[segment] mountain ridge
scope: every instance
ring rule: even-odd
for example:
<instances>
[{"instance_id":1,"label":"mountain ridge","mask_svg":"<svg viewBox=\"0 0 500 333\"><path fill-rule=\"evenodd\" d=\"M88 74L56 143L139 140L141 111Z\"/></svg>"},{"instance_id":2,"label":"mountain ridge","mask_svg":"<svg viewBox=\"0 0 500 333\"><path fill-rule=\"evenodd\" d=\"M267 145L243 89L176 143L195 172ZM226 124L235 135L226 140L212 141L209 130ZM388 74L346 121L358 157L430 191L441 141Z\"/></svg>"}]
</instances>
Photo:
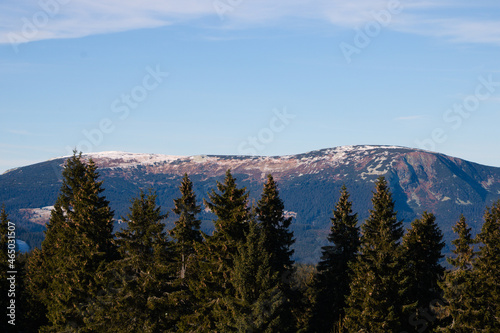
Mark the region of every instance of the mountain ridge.
<instances>
[{"instance_id":1,"label":"mountain ridge","mask_svg":"<svg viewBox=\"0 0 500 333\"><path fill-rule=\"evenodd\" d=\"M270 172L277 182L289 216L295 216L292 226L297 238L296 250L297 258L302 261L315 261L319 258L321 246L325 244L330 222L329 217L338 197L340 187L345 184L351 194L354 209L358 212L361 222L367 217L370 208L374 181L380 176L386 177L391 188L400 218L404 219L406 226L425 210L435 213L448 243L454 236L450 228L462 212L468 219L475 233L479 230L485 208L500 198L500 169L425 150L396 146L357 145L327 148L294 155L272 156L204 155L185 156L118 152L105 152L84 154L84 158L92 158L97 164L106 190L104 194L110 202L117 218L126 213L131 199L142 188L152 187L157 191L159 203L168 211L171 207L173 198L178 197L178 185L185 172L190 175L200 202L224 175L227 169L231 169L240 186L246 186L252 200L258 200L263 182ZM45 207L53 205L60 186L62 167L67 156L11 170L0 176L0 203L5 202L7 209L14 212L14 216L27 225L34 223L42 224L47 216ZM203 211L204 228L209 232L211 215ZM172 214L169 223L173 220Z\"/></svg>"}]
</instances>

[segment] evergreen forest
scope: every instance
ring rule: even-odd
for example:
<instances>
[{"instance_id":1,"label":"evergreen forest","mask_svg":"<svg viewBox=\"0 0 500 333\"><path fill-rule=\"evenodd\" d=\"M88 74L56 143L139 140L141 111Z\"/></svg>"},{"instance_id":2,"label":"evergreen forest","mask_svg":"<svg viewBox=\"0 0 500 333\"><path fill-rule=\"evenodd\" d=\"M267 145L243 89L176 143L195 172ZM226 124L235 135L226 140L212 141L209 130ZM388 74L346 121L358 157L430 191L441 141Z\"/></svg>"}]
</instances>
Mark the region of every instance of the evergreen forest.
<instances>
[{"instance_id":1,"label":"evergreen forest","mask_svg":"<svg viewBox=\"0 0 500 333\"><path fill-rule=\"evenodd\" d=\"M381 176L374 184L369 217L362 222L353 210L348 187L341 187L339 202L333 202L327 246L322 247L322 257L317 265L298 264L293 261L294 234L290 229L292 218L286 216L278 185L272 175L267 176L259 200L252 203L245 187L240 187L229 169L222 182L217 182L203 202L197 200L190 177L185 174L173 203L159 203L154 189L143 189L132 199L126 216L116 217L103 193L104 189L96 164L76 153L64 165L61 187L41 247L24 254L11 252L13 223L4 207L0 214L0 280L2 316L0 332L302 332L306 333L355 332L500 332L500 201L485 210L481 232L473 236L464 215L454 225L453 255L443 258L443 235L436 221L439 217L427 211L412 222L410 229L404 230L402 220L398 218L392 194L386 180ZM205 209L213 213L214 232L208 235L201 230L199 214ZM114 234L112 225L119 217L125 226ZM167 216L175 218L174 227L167 229L165 223ZM166 212L161 205L174 207Z\"/></svg>"}]
</instances>

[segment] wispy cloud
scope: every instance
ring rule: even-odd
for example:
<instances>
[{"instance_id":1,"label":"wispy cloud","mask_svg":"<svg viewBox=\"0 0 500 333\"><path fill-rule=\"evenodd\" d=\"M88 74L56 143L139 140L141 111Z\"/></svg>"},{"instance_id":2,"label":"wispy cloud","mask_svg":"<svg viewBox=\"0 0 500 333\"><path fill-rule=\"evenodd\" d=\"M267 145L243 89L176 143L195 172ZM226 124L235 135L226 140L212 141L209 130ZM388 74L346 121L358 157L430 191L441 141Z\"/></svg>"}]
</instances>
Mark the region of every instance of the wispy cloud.
<instances>
[{"instance_id":1,"label":"wispy cloud","mask_svg":"<svg viewBox=\"0 0 500 333\"><path fill-rule=\"evenodd\" d=\"M416 15L410 14L398 18L393 26L394 30L403 32L440 38L455 43L468 43L495 44L500 45L500 20L480 20L476 18L427 18Z\"/></svg>"},{"instance_id":2,"label":"wispy cloud","mask_svg":"<svg viewBox=\"0 0 500 333\"><path fill-rule=\"evenodd\" d=\"M28 131L24 130L22 130L11 129L7 131L11 134L26 136L31 136L34 134Z\"/></svg>"},{"instance_id":3,"label":"wispy cloud","mask_svg":"<svg viewBox=\"0 0 500 333\"><path fill-rule=\"evenodd\" d=\"M387 9L389 0L273 0L232 1L222 0L121 0L64 0L42 1L20 0L4 0L0 7L0 43L25 42L47 39L72 38L145 28L151 28L181 23L211 17L218 17L217 4L225 4L227 9L225 20L215 20L215 27L245 27L263 24L275 24L285 19L302 19L326 21L339 28L353 29L373 19L373 12ZM500 18L490 13L499 11L500 5L491 1L485 1L478 5L471 5L463 0L448 0L422 1L401 0L402 13L386 28L414 34L423 34L455 42L500 44ZM53 6L42 6L43 2Z\"/></svg>"}]
</instances>

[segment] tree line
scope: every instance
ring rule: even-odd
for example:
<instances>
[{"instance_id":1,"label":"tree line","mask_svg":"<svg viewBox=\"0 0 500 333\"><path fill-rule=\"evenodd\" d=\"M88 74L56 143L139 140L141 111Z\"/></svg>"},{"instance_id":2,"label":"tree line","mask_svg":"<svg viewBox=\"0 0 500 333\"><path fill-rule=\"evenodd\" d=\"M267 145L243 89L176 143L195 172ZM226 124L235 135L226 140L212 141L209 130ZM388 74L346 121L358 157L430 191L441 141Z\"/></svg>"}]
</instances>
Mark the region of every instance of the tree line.
<instances>
[{"instance_id":1,"label":"tree line","mask_svg":"<svg viewBox=\"0 0 500 333\"><path fill-rule=\"evenodd\" d=\"M453 256L447 259L454 268L446 270L442 265L444 242L434 214L425 211L406 232L395 210L391 192L386 180L382 176L375 182L369 218L360 225L345 185L341 190L340 198L334 207L327 247L323 246L321 260L315 267L295 264L292 258L294 239L275 180L268 174L259 202L250 203L247 189L239 188L229 169L202 204L214 214L214 232L209 235L201 231L198 216L202 208L196 197L188 174L183 177L172 213L177 217L173 228L166 232L164 221L166 217L153 190L142 191L131 202L128 214L122 218L127 227L113 234L114 214L103 194L104 189L94 162L76 154L65 162L61 189L50 218L41 248L26 254L17 254L16 326L7 323L7 312L3 317L0 330L7 332L315 332L500 332L500 244L500 201L486 210L482 231L474 238L463 215L453 228L458 237L453 242ZM1 307L7 309L9 258L7 254L8 215L3 207L0 216Z\"/></svg>"}]
</instances>

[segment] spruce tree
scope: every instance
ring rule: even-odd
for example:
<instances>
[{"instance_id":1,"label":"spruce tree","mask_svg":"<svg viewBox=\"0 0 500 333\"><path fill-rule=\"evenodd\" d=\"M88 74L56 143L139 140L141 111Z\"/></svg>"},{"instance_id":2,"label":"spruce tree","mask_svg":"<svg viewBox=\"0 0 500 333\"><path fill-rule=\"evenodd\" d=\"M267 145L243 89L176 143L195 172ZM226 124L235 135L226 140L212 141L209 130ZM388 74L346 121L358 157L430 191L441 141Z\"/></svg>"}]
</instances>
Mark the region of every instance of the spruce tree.
<instances>
[{"instance_id":1,"label":"spruce tree","mask_svg":"<svg viewBox=\"0 0 500 333\"><path fill-rule=\"evenodd\" d=\"M445 280L442 286L446 303L446 312L451 318L451 322L449 326L444 328L443 331L450 332L474 332L478 324L477 319L477 315L480 310L480 305L476 297L476 292L478 287L478 283L476 275L473 269L475 260L474 246L475 242L470 233L471 229L467 224L465 217L461 215L459 220L452 229L459 237L451 242L455 248L452 252L455 258L446 258L450 264L454 266L453 270L447 272L445 276Z\"/></svg>"},{"instance_id":2,"label":"spruce tree","mask_svg":"<svg viewBox=\"0 0 500 333\"><path fill-rule=\"evenodd\" d=\"M178 217L172 230L170 230L170 234L173 240L172 245L173 254L176 268L176 279L175 283L177 291L170 296L177 302L180 317L190 316L193 313L196 302L192 292L189 288L193 280L197 278L196 263L196 248L202 245L203 237L200 228L201 221L196 217L201 211L201 206L196 204L196 196L193 190L193 184L185 173L179 188L181 193L180 197L174 200L174 207L172 210Z\"/></svg>"},{"instance_id":3,"label":"spruce tree","mask_svg":"<svg viewBox=\"0 0 500 333\"><path fill-rule=\"evenodd\" d=\"M139 196L132 201L129 214L123 219L128 228L116 233L116 241L121 257L109 265L106 273L110 282L106 291L102 296L98 297L92 308L94 315L88 322L88 326L94 331L105 332L175 332L176 310L170 299L170 295L174 290L172 284L174 272L172 262L171 245L164 230L165 226L163 221L166 216L161 213L161 207L156 205L157 195L151 192L146 195L142 190Z\"/></svg>"},{"instance_id":4,"label":"spruce tree","mask_svg":"<svg viewBox=\"0 0 500 333\"><path fill-rule=\"evenodd\" d=\"M235 294L224 296L224 302L228 307L232 315L225 321L219 324L220 331L248 332L283 332L287 324L283 315L286 304L285 298L280 288L279 271L273 271L270 263L272 257L265 248L265 238L259 225L252 221L249 225L249 231L245 243L240 244L234 260L234 266L231 272L231 280L235 287Z\"/></svg>"},{"instance_id":5,"label":"spruce tree","mask_svg":"<svg viewBox=\"0 0 500 333\"><path fill-rule=\"evenodd\" d=\"M491 209L487 207L484 218L484 223L480 232L476 238L476 242L480 244L475 265L475 274L478 287L476 294L477 300L479 304L478 323L477 328L481 328L484 332L500 332L500 200L491 207Z\"/></svg>"},{"instance_id":6,"label":"spruce tree","mask_svg":"<svg viewBox=\"0 0 500 333\"><path fill-rule=\"evenodd\" d=\"M277 185L270 173L263 187L263 191L260 199L257 205L256 211L258 220L260 223L260 229L264 238L264 247L271 256L270 263L272 270L278 272L280 276L288 276L293 270L293 261L291 257L294 251L290 248L294 244L293 232L289 230L292 219L291 217L287 218L285 216L284 204L279 195Z\"/></svg>"},{"instance_id":7,"label":"spruce tree","mask_svg":"<svg viewBox=\"0 0 500 333\"><path fill-rule=\"evenodd\" d=\"M476 243L471 234L471 229L468 225L464 216L462 214L458 221L452 229L459 237L451 242L456 248L451 252L456 256L453 258L447 258L447 261L456 268L464 271L468 271L472 270L475 259L475 254L473 246Z\"/></svg>"},{"instance_id":8,"label":"spruce tree","mask_svg":"<svg viewBox=\"0 0 500 333\"><path fill-rule=\"evenodd\" d=\"M402 273L401 252L399 243L403 233L402 222L397 219L391 192L384 177L380 177L376 183L376 188L372 200L373 207L368 218L362 226L362 235L359 255L352 266L352 273L350 289L350 293L347 299L347 306L344 327L350 332L366 331L371 332L396 332L401 328L403 283L405 279Z\"/></svg>"},{"instance_id":9,"label":"spruce tree","mask_svg":"<svg viewBox=\"0 0 500 333\"><path fill-rule=\"evenodd\" d=\"M67 226L66 215L62 207L62 195L60 195L55 204L50 217L49 221L46 225L45 237L41 249L35 248L32 252L27 264L26 289L32 297L34 303L38 305L39 318L43 316L47 317L48 305L54 296L54 291L51 287L54 273L61 268L58 264L60 252L61 252L65 242L69 241L64 235ZM47 318L46 322L42 321L42 325L48 324Z\"/></svg>"},{"instance_id":10,"label":"spruce tree","mask_svg":"<svg viewBox=\"0 0 500 333\"><path fill-rule=\"evenodd\" d=\"M408 320L402 322L408 332L418 332L429 329L429 330L437 324L434 312L436 305L442 303L442 290L439 284L444 274L444 268L439 262L443 256L441 252L445 244L442 240L443 236L436 222L436 218L432 213L424 212L420 219L416 219L411 223L411 227L404 236L402 244L405 270L408 277L406 289L405 304L412 304L406 313L409 314Z\"/></svg>"},{"instance_id":11,"label":"spruce tree","mask_svg":"<svg viewBox=\"0 0 500 333\"><path fill-rule=\"evenodd\" d=\"M248 230L249 211L248 204L248 194L245 188L237 188L236 179L232 176L231 171L227 170L223 184L217 181L217 189L219 193L213 190L208 195L210 200L204 200L205 206L217 217L214 221L215 230L211 240L213 242L217 240L223 240L227 241L224 247L227 247L230 252L234 254L238 245L245 240L245 236Z\"/></svg>"},{"instance_id":12,"label":"spruce tree","mask_svg":"<svg viewBox=\"0 0 500 333\"><path fill-rule=\"evenodd\" d=\"M17 259L17 263L19 266L17 284L16 288L20 292L17 300L18 306L16 313L17 322L16 327L18 332L38 332L40 328L48 323L46 316L46 308L37 298L39 290L30 290L27 278L27 274L33 253L40 251L37 247L31 252L23 253L18 255Z\"/></svg>"},{"instance_id":13,"label":"spruce tree","mask_svg":"<svg viewBox=\"0 0 500 333\"><path fill-rule=\"evenodd\" d=\"M85 162L81 155L75 153L66 163L63 173L63 182L59 196L47 227L46 237L42 244L42 250L34 255L28 264L28 282L30 290L42 290L39 300L47 307L47 315L50 324L45 330L50 331L80 330L85 332L84 323L87 314L87 307L90 301L102 290L104 282L100 280L101 272L105 270L107 264L116 257L116 252L112 241L113 215L108 202L103 195L102 181L98 181L97 167L92 160Z\"/></svg>"},{"instance_id":14,"label":"spruce tree","mask_svg":"<svg viewBox=\"0 0 500 333\"><path fill-rule=\"evenodd\" d=\"M193 190L193 185L187 174L185 174L179 188L181 193L181 197L173 200L175 207L171 210L178 216L174 228L170 230L170 234L174 242L173 247L177 260L180 264L179 271L179 277L184 280L190 256L194 255L194 247L196 243L201 243L203 239L200 229L201 221L196 217L201 211L201 206L196 204L196 196Z\"/></svg>"},{"instance_id":15,"label":"spruce tree","mask_svg":"<svg viewBox=\"0 0 500 333\"><path fill-rule=\"evenodd\" d=\"M293 290L291 285L294 268L293 266L294 262L291 257L293 254L291 247L294 243L293 232L289 230L292 219L291 217L285 217L285 213L284 204L279 195L278 187L271 174L269 174L266 181L263 186L261 197L257 204L256 211L260 231L263 238L263 246L266 252L270 254L270 260L269 264L272 272L277 272L280 279L280 289L285 297L286 306L280 307L283 323L289 325L288 327L281 326L281 332L292 330L294 325L291 310L292 304L296 303L301 296Z\"/></svg>"},{"instance_id":16,"label":"spruce tree","mask_svg":"<svg viewBox=\"0 0 500 333\"><path fill-rule=\"evenodd\" d=\"M352 203L349 199L349 194L346 187L343 185L339 200L335 207L331 221L331 229L327 239L331 245L323 246L321 259L317 266L318 272L316 276L314 284L315 294L315 301L313 315L311 319L310 328L310 332L329 332L344 316L345 299L349 292L349 288L351 272L349 265L355 261L360 244L357 214L352 212Z\"/></svg>"},{"instance_id":17,"label":"spruce tree","mask_svg":"<svg viewBox=\"0 0 500 333\"><path fill-rule=\"evenodd\" d=\"M196 265L196 278L191 279L189 287L196 301L196 306L192 314L184 317L181 323L183 330L194 332L215 332L219 327L228 325L232 315L228 306L224 301L228 297L234 297L236 293L231 273L234 268L234 262L239 248L245 241L249 226L249 219L248 194L245 188L238 188L235 179L228 169L223 183L217 181L217 191L213 190L208 194L209 200L204 200L205 205L215 216L214 224L215 228L213 235L205 236L205 240L201 245L195 246L197 260Z\"/></svg>"}]
</instances>

